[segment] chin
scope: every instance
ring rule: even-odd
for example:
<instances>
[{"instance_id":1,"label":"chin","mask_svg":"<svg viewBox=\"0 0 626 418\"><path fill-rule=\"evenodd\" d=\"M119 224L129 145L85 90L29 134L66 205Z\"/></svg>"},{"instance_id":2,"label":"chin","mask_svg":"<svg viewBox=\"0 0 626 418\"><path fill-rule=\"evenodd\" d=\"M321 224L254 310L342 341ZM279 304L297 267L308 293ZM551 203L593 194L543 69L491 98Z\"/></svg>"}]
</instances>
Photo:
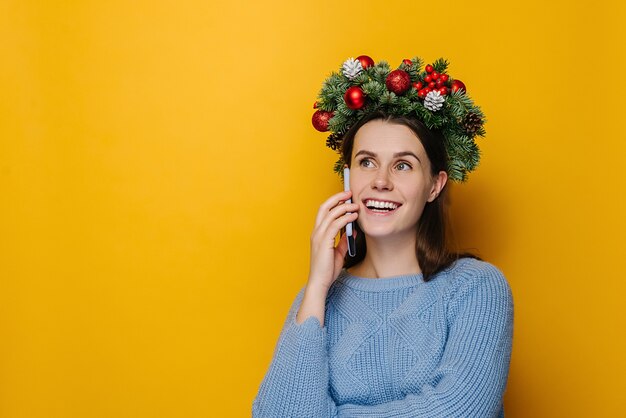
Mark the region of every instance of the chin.
<instances>
[{"instance_id":1,"label":"chin","mask_svg":"<svg viewBox=\"0 0 626 418\"><path fill-rule=\"evenodd\" d=\"M399 230L389 225L362 225L358 224L360 229L366 238L381 239L391 239L400 237L405 236L415 236L416 232L416 228L410 229L401 229Z\"/></svg>"}]
</instances>

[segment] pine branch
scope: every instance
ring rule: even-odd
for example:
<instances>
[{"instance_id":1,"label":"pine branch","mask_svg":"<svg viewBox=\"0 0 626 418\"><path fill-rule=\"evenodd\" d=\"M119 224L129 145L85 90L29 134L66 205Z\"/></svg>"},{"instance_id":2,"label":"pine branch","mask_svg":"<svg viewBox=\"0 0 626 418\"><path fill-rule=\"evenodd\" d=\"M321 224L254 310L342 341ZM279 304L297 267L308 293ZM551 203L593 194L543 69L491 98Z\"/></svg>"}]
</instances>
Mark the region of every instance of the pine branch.
<instances>
[{"instance_id":1,"label":"pine branch","mask_svg":"<svg viewBox=\"0 0 626 418\"><path fill-rule=\"evenodd\" d=\"M415 67L416 67L416 71L419 72L421 71L421 67L423 66L423 60L420 58L416 56L412 58L412 61Z\"/></svg>"},{"instance_id":2,"label":"pine branch","mask_svg":"<svg viewBox=\"0 0 626 418\"><path fill-rule=\"evenodd\" d=\"M363 91L367 96L370 100L375 101L379 100L380 96L386 91L385 85L373 80L372 80L362 85L361 87Z\"/></svg>"},{"instance_id":3,"label":"pine branch","mask_svg":"<svg viewBox=\"0 0 626 418\"><path fill-rule=\"evenodd\" d=\"M449 64L448 61L442 58L438 58L432 65L435 71L439 72L440 73L444 73L447 69Z\"/></svg>"},{"instance_id":4,"label":"pine branch","mask_svg":"<svg viewBox=\"0 0 626 418\"><path fill-rule=\"evenodd\" d=\"M344 115L346 119L349 119L355 112L355 110L348 108L345 102L343 100L337 105L337 109L336 114Z\"/></svg>"},{"instance_id":5,"label":"pine branch","mask_svg":"<svg viewBox=\"0 0 626 418\"><path fill-rule=\"evenodd\" d=\"M318 100L317 103L317 109L320 110L331 112L333 112L335 109L334 103L332 102L326 102L322 100Z\"/></svg>"},{"instance_id":6,"label":"pine branch","mask_svg":"<svg viewBox=\"0 0 626 418\"><path fill-rule=\"evenodd\" d=\"M397 101L397 97L395 93L387 91L381 95L380 102L383 105L390 106L395 105Z\"/></svg>"},{"instance_id":7,"label":"pine branch","mask_svg":"<svg viewBox=\"0 0 626 418\"><path fill-rule=\"evenodd\" d=\"M352 80L352 84L355 85L361 85L368 82L370 80L370 76L366 73L365 72L361 72Z\"/></svg>"},{"instance_id":8,"label":"pine branch","mask_svg":"<svg viewBox=\"0 0 626 418\"><path fill-rule=\"evenodd\" d=\"M387 75L389 74L390 70L390 68L386 61L380 61L373 67L372 68L372 78L380 83L385 83Z\"/></svg>"},{"instance_id":9,"label":"pine branch","mask_svg":"<svg viewBox=\"0 0 626 418\"><path fill-rule=\"evenodd\" d=\"M339 159L334 163L333 171L341 176L341 177L343 181L343 168L344 170L345 163L340 155Z\"/></svg>"}]
</instances>

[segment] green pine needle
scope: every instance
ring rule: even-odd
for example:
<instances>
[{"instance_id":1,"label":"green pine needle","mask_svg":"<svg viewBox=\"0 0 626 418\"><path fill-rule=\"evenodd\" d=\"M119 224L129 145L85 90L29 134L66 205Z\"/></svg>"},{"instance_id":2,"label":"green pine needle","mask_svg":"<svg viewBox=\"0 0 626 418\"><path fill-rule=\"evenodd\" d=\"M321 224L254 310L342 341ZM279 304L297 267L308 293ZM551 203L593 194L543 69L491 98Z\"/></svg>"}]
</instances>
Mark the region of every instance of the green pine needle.
<instances>
[{"instance_id":1,"label":"green pine needle","mask_svg":"<svg viewBox=\"0 0 626 418\"><path fill-rule=\"evenodd\" d=\"M440 73L444 73L447 69L449 64L448 61L442 58L439 58L432 64L435 71L439 72Z\"/></svg>"}]
</instances>

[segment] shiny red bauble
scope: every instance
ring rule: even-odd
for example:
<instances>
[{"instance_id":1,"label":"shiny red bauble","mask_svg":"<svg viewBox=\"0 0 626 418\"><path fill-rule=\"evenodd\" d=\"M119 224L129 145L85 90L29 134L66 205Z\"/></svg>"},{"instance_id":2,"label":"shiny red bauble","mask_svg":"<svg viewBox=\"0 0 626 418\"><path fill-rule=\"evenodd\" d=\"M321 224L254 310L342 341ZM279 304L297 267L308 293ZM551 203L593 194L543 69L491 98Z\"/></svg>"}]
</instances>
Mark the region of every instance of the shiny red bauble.
<instances>
[{"instance_id":1,"label":"shiny red bauble","mask_svg":"<svg viewBox=\"0 0 626 418\"><path fill-rule=\"evenodd\" d=\"M363 55L359 56L355 59L358 60L363 68L363 69L367 69L367 68L375 65L374 60L370 57L366 55Z\"/></svg>"},{"instance_id":2,"label":"shiny red bauble","mask_svg":"<svg viewBox=\"0 0 626 418\"><path fill-rule=\"evenodd\" d=\"M365 100L365 95L363 91L357 86L352 86L347 89L344 95L344 100L348 108L355 110L359 109L364 106Z\"/></svg>"},{"instance_id":3,"label":"shiny red bauble","mask_svg":"<svg viewBox=\"0 0 626 418\"><path fill-rule=\"evenodd\" d=\"M393 92L398 95L403 93L410 88L411 84L410 77L408 73L402 70L397 69L389 73L386 79L386 85L388 90Z\"/></svg>"},{"instance_id":4,"label":"shiny red bauble","mask_svg":"<svg viewBox=\"0 0 626 418\"><path fill-rule=\"evenodd\" d=\"M321 110L317 110L312 117L312 123L315 129L321 132L325 132L328 131L329 120L333 117L333 112L329 112Z\"/></svg>"},{"instance_id":5,"label":"shiny red bauble","mask_svg":"<svg viewBox=\"0 0 626 418\"><path fill-rule=\"evenodd\" d=\"M440 74L440 78L438 78L444 82L444 83L448 81L449 77L447 74Z\"/></svg>"},{"instance_id":6,"label":"shiny red bauble","mask_svg":"<svg viewBox=\"0 0 626 418\"><path fill-rule=\"evenodd\" d=\"M433 66L429 64L425 66L425 71L428 73L432 73L434 70Z\"/></svg>"},{"instance_id":7,"label":"shiny red bauble","mask_svg":"<svg viewBox=\"0 0 626 418\"><path fill-rule=\"evenodd\" d=\"M443 86L444 87L440 87L437 91L441 94L440 95L444 96L448 94L448 92L449 92L447 87Z\"/></svg>"},{"instance_id":8,"label":"shiny red bauble","mask_svg":"<svg viewBox=\"0 0 626 418\"><path fill-rule=\"evenodd\" d=\"M415 82L417 83L413 83L413 87L417 90L419 91L420 90L423 88L423 83L421 82Z\"/></svg>"},{"instance_id":9,"label":"shiny red bauble","mask_svg":"<svg viewBox=\"0 0 626 418\"><path fill-rule=\"evenodd\" d=\"M455 80L451 83L451 88L449 89L453 92L457 92L458 90L462 90L465 92L467 92L466 88L464 84L464 83L459 80Z\"/></svg>"}]
</instances>

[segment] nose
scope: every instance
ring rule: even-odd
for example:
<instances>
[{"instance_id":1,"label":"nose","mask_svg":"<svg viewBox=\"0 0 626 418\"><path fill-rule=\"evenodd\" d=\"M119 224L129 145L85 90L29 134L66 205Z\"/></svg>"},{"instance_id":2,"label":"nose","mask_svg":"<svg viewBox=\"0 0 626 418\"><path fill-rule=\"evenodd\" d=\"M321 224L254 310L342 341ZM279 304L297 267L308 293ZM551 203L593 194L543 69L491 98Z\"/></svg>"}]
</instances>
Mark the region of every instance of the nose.
<instances>
[{"instance_id":1,"label":"nose","mask_svg":"<svg viewBox=\"0 0 626 418\"><path fill-rule=\"evenodd\" d=\"M378 170L375 176L372 181L372 189L381 190L393 190L393 184L389 176L387 170L382 169Z\"/></svg>"}]
</instances>

